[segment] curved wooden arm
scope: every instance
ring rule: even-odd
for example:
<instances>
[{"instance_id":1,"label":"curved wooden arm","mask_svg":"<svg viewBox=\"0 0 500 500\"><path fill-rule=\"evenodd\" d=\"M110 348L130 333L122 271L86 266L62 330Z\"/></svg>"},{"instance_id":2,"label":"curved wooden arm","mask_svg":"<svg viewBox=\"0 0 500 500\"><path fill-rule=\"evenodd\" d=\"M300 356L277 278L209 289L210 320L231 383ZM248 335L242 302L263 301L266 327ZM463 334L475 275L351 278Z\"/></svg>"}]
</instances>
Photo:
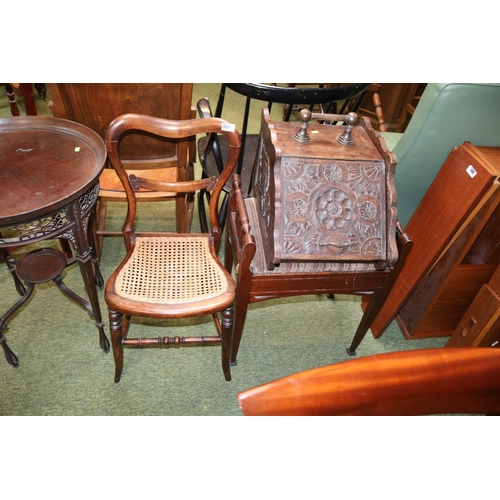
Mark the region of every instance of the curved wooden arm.
<instances>
[{"instance_id":1,"label":"curved wooden arm","mask_svg":"<svg viewBox=\"0 0 500 500\"><path fill-rule=\"evenodd\" d=\"M436 414L500 414L500 350L493 348L437 348L387 353L342 362L292 375L244 392L237 396L244 415L413 415Z\"/></svg>"},{"instance_id":2,"label":"curved wooden arm","mask_svg":"<svg viewBox=\"0 0 500 500\"><path fill-rule=\"evenodd\" d=\"M228 130L228 122L219 118L213 118L182 120L171 120L145 115L131 113L117 117L109 126L105 135L105 140L107 144L118 142L122 134L129 130L139 130L149 132L161 137L176 138L183 138L202 133L211 132L217 132L227 136L230 146L239 148L240 144L240 140L238 132Z\"/></svg>"}]
</instances>

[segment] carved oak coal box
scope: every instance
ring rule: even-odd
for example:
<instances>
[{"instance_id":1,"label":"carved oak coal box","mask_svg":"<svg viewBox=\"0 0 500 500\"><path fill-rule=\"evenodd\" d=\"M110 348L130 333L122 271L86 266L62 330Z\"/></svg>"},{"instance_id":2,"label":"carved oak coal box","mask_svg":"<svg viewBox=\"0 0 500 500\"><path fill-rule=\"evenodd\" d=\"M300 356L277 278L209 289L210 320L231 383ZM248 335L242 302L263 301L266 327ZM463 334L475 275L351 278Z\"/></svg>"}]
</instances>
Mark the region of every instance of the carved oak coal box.
<instances>
[{"instance_id":1,"label":"carved oak coal box","mask_svg":"<svg viewBox=\"0 0 500 500\"><path fill-rule=\"evenodd\" d=\"M393 179L395 159L366 118L357 119L354 114L343 125L317 123L318 118L325 120L328 115L312 114L306 110L301 111L301 122L271 122L267 109L263 111L259 144L254 165L252 196L256 198L265 257L269 270L283 262L328 261L370 263L380 270L393 266L397 260L396 233L397 214L395 189Z\"/></svg>"}]
</instances>

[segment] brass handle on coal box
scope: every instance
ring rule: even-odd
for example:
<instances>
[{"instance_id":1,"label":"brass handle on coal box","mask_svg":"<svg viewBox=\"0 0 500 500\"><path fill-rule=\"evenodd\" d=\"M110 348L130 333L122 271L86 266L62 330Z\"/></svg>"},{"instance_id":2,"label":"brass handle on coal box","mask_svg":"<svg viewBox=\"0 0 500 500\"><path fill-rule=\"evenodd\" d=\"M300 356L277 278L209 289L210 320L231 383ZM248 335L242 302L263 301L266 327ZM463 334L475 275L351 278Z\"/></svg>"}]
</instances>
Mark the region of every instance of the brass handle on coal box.
<instances>
[{"instance_id":1,"label":"brass handle on coal box","mask_svg":"<svg viewBox=\"0 0 500 500\"><path fill-rule=\"evenodd\" d=\"M325 121L343 121L346 125L344 133L340 136L339 136L337 140L340 144L349 146L354 145L354 141L352 137L352 131L359 121L358 115L352 111L346 115L319 113L313 113L307 109L302 109L299 113L299 117L301 124L299 129L294 136L294 140L301 143L306 143L310 142L310 137L308 133L308 124L311 119L315 119Z\"/></svg>"}]
</instances>

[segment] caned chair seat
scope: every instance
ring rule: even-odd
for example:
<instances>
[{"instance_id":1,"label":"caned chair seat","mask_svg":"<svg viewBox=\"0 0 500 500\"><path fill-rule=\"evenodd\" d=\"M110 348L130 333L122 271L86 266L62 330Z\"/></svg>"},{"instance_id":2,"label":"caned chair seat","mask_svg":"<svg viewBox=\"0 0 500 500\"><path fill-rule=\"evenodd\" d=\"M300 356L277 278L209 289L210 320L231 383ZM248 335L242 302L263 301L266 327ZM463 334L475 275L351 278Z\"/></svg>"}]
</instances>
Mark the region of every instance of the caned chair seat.
<instances>
[{"instance_id":1,"label":"caned chair seat","mask_svg":"<svg viewBox=\"0 0 500 500\"><path fill-rule=\"evenodd\" d=\"M213 242L208 234L195 235L187 234L168 237L136 237L135 245L129 257L110 279L108 286L107 299L110 307L118 307L122 311L137 314L137 302L147 305L148 314L152 313L158 318L193 316L193 312L201 314L209 314L216 308L223 309L231 305L235 298L235 285L230 275L213 255Z\"/></svg>"}]
</instances>

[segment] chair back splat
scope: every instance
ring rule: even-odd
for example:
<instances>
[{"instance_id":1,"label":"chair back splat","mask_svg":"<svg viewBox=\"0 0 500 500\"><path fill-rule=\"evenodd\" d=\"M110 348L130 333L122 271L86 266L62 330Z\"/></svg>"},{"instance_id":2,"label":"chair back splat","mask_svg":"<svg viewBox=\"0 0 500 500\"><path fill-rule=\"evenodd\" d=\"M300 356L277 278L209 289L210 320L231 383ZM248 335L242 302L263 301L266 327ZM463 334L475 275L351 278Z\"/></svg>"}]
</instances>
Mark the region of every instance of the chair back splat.
<instances>
[{"instance_id":1,"label":"chair back splat","mask_svg":"<svg viewBox=\"0 0 500 500\"><path fill-rule=\"evenodd\" d=\"M109 126L105 137L109 160L123 186L128 204L128 212L122 231L128 253L108 281L105 290L105 297L109 310L110 326L115 365L115 383L120 380L123 369L123 346L162 346L186 344L222 344L222 366L226 380L231 380L229 363L232 338L233 304L236 295L235 284L230 274L219 261L217 254L221 239L221 229L218 217L218 204L222 188L235 168L240 149L240 137L234 126L219 118L174 121L137 114L126 114L115 119ZM195 181L165 182L139 174L131 175L125 170L119 149L120 138L131 133L145 134L177 140L203 133L222 133L229 143L229 154L225 167L219 175ZM193 194L201 189L211 191L208 232L199 234L190 233L138 232L136 227L137 195L150 190ZM216 336L171 337L157 338L127 338L132 316L166 319L195 317L208 314L213 317L217 332Z\"/></svg>"}]
</instances>

